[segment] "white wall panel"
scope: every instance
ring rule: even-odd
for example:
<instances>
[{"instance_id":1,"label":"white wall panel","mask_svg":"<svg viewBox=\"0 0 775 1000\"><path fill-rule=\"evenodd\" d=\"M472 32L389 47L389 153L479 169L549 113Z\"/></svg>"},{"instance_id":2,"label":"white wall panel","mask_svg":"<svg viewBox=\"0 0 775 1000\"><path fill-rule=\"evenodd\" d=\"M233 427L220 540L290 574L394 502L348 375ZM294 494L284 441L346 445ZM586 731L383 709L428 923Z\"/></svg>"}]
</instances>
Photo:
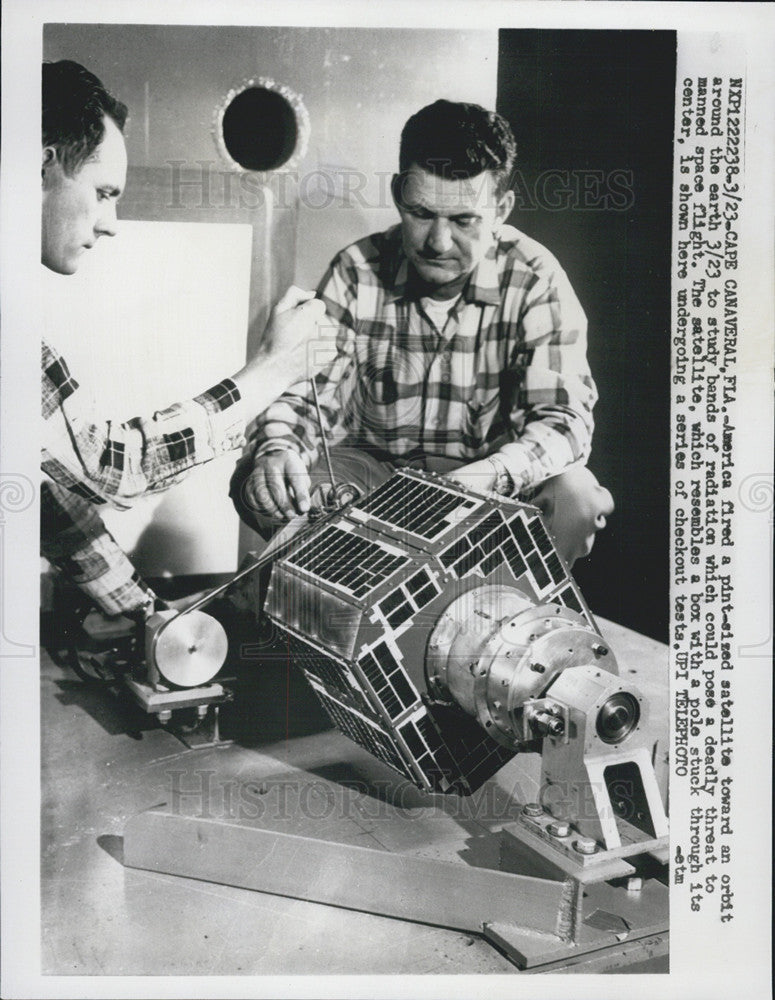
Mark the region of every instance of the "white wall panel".
<instances>
[{"instance_id":1,"label":"white wall panel","mask_svg":"<svg viewBox=\"0 0 775 1000\"><path fill-rule=\"evenodd\" d=\"M150 412L196 394L242 367L247 335L252 228L248 225L123 221L116 239L103 238L84 258L77 274L65 277L43 272L45 335L61 349L80 385L91 391L100 413L116 420ZM147 575L226 572L235 569L237 558L238 520L227 495L229 478L237 456L236 451L192 472L187 479L164 494L142 500L130 512L106 511L103 518L119 542L133 555L140 572Z\"/></svg>"}]
</instances>

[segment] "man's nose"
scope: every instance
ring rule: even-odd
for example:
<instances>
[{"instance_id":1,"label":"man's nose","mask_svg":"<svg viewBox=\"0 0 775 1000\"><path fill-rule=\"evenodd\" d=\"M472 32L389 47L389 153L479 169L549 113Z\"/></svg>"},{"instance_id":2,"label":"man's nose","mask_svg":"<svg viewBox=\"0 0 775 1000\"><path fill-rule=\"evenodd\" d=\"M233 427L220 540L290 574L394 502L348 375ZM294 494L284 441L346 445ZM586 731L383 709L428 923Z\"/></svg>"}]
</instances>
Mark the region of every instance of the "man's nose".
<instances>
[{"instance_id":1,"label":"man's nose","mask_svg":"<svg viewBox=\"0 0 775 1000\"><path fill-rule=\"evenodd\" d=\"M427 246L434 252L438 254L447 252L452 246L451 228L448 220L443 217L436 217L432 223L426 241Z\"/></svg>"},{"instance_id":2,"label":"man's nose","mask_svg":"<svg viewBox=\"0 0 775 1000\"><path fill-rule=\"evenodd\" d=\"M106 235L107 236L115 236L117 232L117 222L116 205L111 201L102 209L95 225L95 231L98 236Z\"/></svg>"}]
</instances>

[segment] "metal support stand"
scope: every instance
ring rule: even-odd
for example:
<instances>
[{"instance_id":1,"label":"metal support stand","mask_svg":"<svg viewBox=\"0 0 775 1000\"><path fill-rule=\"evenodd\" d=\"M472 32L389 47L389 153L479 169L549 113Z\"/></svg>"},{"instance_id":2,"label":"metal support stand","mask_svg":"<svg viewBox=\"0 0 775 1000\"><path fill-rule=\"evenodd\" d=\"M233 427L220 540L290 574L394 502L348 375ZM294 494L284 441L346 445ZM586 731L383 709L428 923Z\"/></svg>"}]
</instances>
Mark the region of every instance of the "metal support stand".
<instances>
[{"instance_id":1,"label":"metal support stand","mask_svg":"<svg viewBox=\"0 0 775 1000\"><path fill-rule=\"evenodd\" d=\"M540 971L542 966L597 953L597 966L605 967L604 951L608 949L612 969L621 964L622 946L626 944L631 961L666 953L668 888L653 878L636 887L631 883L611 884L611 867L601 866L595 878L588 870L572 874L555 867L549 877L538 878L509 871L498 871L291 835L244 824L180 815L161 807L131 818L124 833L124 863L129 867L192 878L480 934L504 951L520 968ZM526 864L536 869L536 859L527 848ZM636 867L624 862L631 873Z\"/></svg>"}]
</instances>

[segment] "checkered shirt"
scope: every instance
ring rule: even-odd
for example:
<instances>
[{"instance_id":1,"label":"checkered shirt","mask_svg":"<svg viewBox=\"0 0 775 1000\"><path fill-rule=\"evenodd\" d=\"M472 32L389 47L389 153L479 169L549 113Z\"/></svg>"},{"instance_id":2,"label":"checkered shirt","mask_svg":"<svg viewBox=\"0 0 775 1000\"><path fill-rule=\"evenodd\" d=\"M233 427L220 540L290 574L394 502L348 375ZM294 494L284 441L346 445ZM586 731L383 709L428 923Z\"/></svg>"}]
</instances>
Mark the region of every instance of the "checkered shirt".
<instances>
[{"instance_id":1,"label":"checkered shirt","mask_svg":"<svg viewBox=\"0 0 775 1000\"><path fill-rule=\"evenodd\" d=\"M126 509L141 495L164 490L182 479L188 470L244 443L243 405L236 384L228 378L200 396L144 418L138 417L122 423L97 419L91 403L69 371L66 362L45 340L42 345L42 410L44 421L41 467L50 479L43 479L41 491L41 553L109 615L136 611L155 598L94 508L97 504Z\"/></svg>"},{"instance_id":2,"label":"checkered shirt","mask_svg":"<svg viewBox=\"0 0 775 1000\"><path fill-rule=\"evenodd\" d=\"M316 377L327 440L364 448L383 457L407 461L434 455L469 462L497 454L512 477L516 494L589 457L593 427L592 410L598 395L586 360L586 318L564 271L547 249L513 228L504 226L498 239L472 273L442 330L438 330L423 306L414 275L402 250L400 225L352 244L335 258L317 290L336 329L338 356ZM250 439L256 457L281 447L297 449L309 467L319 458L320 434L309 382L293 387L260 415Z\"/></svg>"},{"instance_id":3,"label":"checkered shirt","mask_svg":"<svg viewBox=\"0 0 775 1000\"><path fill-rule=\"evenodd\" d=\"M44 422L41 467L49 477L89 502L127 509L133 501L146 494L163 491L181 479L187 471L241 445L244 441L244 413L239 391L232 379L226 379L201 395L145 417L136 417L124 422L107 421L95 415L93 405L70 373L65 360L44 340L42 344L42 411Z\"/></svg>"},{"instance_id":4,"label":"checkered shirt","mask_svg":"<svg viewBox=\"0 0 775 1000\"><path fill-rule=\"evenodd\" d=\"M125 614L143 608L155 600L155 594L142 579L126 554L107 529L93 504L54 482L44 478L41 487L41 554L69 580L75 584L107 615Z\"/></svg>"}]
</instances>

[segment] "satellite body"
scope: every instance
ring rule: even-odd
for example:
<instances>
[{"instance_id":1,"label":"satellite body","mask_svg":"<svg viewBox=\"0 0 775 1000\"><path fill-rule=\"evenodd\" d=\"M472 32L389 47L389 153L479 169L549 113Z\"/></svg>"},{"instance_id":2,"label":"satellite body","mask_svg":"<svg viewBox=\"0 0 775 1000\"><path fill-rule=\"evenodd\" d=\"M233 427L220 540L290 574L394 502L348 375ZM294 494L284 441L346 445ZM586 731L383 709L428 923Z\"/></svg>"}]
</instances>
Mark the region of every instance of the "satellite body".
<instances>
[{"instance_id":1,"label":"satellite body","mask_svg":"<svg viewBox=\"0 0 775 1000\"><path fill-rule=\"evenodd\" d=\"M472 793L522 748L539 749L542 736L562 736L570 717L541 698L565 668L581 666L615 682L617 668L576 585L559 557L536 509L496 494L479 495L434 474L402 469L371 494L318 523L276 561L263 609L286 636L291 653L330 716L343 733L424 790ZM625 709L608 724L628 727ZM642 712L635 693L631 717Z\"/></svg>"}]
</instances>

